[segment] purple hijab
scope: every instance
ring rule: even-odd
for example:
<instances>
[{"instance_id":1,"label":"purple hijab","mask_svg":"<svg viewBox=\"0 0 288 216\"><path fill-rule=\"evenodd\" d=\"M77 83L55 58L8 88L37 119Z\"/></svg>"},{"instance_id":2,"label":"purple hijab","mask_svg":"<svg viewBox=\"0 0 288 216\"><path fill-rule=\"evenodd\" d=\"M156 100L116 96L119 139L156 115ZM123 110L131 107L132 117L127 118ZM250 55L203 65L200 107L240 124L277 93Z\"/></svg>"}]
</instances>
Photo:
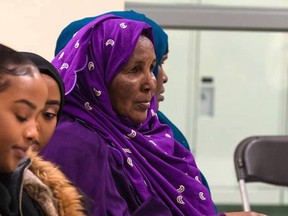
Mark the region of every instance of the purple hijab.
<instances>
[{"instance_id":1,"label":"purple hijab","mask_svg":"<svg viewBox=\"0 0 288 216\"><path fill-rule=\"evenodd\" d=\"M156 113L156 100L153 96L147 118L142 124L137 125L129 120L118 116L114 111L111 105L108 93L108 85L130 59L139 37L143 34L153 41L152 30L150 26L143 22L134 21L111 15L105 15L95 19L78 31L65 47L55 58L52 63L59 71L64 81L66 89L66 99L63 112L88 124L93 130L101 135L108 145L119 151L118 159L124 162L126 176L142 202L152 197L159 197L170 209L173 215L191 215L195 216L206 215L216 215L214 207L209 192L201 182L200 172L191 153L175 140L169 127L160 123Z\"/></svg>"}]
</instances>

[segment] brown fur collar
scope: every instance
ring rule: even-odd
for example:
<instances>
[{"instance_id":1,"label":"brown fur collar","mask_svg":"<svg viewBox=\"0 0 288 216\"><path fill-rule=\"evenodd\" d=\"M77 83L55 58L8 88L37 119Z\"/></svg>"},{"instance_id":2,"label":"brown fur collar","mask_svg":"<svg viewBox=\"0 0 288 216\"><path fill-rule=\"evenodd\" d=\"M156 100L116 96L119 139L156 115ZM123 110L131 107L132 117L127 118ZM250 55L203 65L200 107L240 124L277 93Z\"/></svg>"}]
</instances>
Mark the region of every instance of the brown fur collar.
<instances>
[{"instance_id":1,"label":"brown fur collar","mask_svg":"<svg viewBox=\"0 0 288 216\"><path fill-rule=\"evenodd\" d=\"M81 202L82 197L77 190L61 171L53 163L44 160L34 152L30 150L27 155L28 157L32 159L32 163L29 168L33 173L35 175L46 185L50 188L52 192L54 197L57 201L58 204L59 216L80 216L85 215L83 206Z\"/></svg>"},{"instance_id":2,"label":"brown fur collar","mask_svg":"<svg viewBox=\"0 0 288 216\"><path fill-rule=\"evenodd\" d=\"M58 206L57 201L54 197L52 191L36 176L35 176L29 169L25 171L24 176L24 187L30 197L38 203L47 216L59 216L57 207Z\"/></svg>"}]
</instances>

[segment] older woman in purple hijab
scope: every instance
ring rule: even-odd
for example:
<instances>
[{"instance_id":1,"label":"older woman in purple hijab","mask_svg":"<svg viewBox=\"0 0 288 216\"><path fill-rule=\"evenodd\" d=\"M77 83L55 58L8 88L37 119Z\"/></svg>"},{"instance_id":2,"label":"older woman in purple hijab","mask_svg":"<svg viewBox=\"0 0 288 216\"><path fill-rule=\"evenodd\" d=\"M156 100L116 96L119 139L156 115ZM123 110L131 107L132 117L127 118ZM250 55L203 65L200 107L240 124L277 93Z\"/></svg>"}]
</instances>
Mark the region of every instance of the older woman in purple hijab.
<instances>
[{"instance_id":1,"label":"older woman in purple hijab","mask_svg":"<svg viewBox=\"0 0 288 216\"><path fill-rule=\"evenodd\" d=\"M168 126L160 124L156 112L156 101L155 96L156 80L152 70L156 64L151 27L144 23L125 19L112 15L105 15L97 18L79 30L52 62L59 71L64 81L66 88L66 99L62 116L52 140L46 147L42 153L45 157L59 164L63 171L91 200L91 214L101 216L110 215L117 216L144 215L162 216L177 215L206 216L225 215L216 213L208 190L201 182L200 173L190 152L173 139L173 134Z\"/></svg>"}]
</instances>

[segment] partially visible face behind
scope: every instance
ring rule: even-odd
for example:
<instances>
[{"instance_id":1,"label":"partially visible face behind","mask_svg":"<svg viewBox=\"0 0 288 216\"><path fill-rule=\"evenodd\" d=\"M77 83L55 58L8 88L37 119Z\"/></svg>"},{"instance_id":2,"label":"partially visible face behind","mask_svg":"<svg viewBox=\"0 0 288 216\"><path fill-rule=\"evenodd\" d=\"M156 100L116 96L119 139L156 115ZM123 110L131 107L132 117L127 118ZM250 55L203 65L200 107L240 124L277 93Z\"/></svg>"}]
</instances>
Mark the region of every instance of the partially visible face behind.
<instances>
[{"instance_id":1,"label":"partially visible face behind","mask_svg":"<svg viewBox=\"0 0 288 216\"><path fill-rule=\"evenodd\" d=\"M22 158L26 156L26 151L33 143L38 142L39 136L37 119L44 107L47 97L47 86L43 79L34 67L35 76L33 77L27 75L23 76L17 76L5 75L0 79L7 80L11 83L7 88L0 92L0 129L0 173L6 173L12 172L16 169L19 162Z\"/></svg>"},{"instance_id":2,"label":"partially visible face behind","mask_svg":"<svg viewBox=\"0 0 288 216\"><path fill-rule=\"evenodd\" d=\"M152 42L146 37L140 36L134 51L128 63L124 67L116 76L112 81L109 86L109 94L111 103L113 108L117 114L123 117L126 117L135 123L139 124L145 121L147 117L147 111L150 106L150 102L155 93L156 87L156 79L152 71L156 63L154 48Z\"/></svg>"},{"instance_id":3,"label":"partially visible face behind","mask_svg":"<svg viewBox=\"0 0 288 216\"><path fill-rule=\"evenodd\" d=\"M60 106L60 91L57 82L51 77L45 74L41 74L47 84L48 88L48 98L44 107L43 112L38 118L39 128L39 143L33 145L33 150L35 151L39 151L43 149L46 145L50 139L53 134L56 127L57 121L57 116Z\"/></svg>"},{"instance_id":4,"label":"partially visible face behind","mask_svg":"<svg viewBox=\"0 0 288 216\"><path fill-rule=\"evenodd\" d=\"M164 85L167 81L168 83L168 77L165 72L163 66L164 62L166 61L168 57L168 53L162 57L161 63L162 64L158 65L157 85L156 92L157 106L158 110L159 108L159 103L162 101L164 101L164 97L163 94L165 91Z\"/></svg>"}]
</instances>

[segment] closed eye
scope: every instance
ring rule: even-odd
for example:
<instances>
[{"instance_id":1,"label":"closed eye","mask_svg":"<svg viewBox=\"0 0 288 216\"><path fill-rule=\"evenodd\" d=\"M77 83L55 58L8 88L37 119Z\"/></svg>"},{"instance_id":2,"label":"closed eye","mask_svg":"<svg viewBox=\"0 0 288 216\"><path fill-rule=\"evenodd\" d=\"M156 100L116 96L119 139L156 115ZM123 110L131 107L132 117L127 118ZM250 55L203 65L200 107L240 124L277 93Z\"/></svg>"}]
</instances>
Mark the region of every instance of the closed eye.
<instances>
[{"instance_id":1,"label":"closed eye","mask_svg":"<svg viewBox=\"0 0 288 216\"><path fill-rule=\"evenodd\" d=\"M28 120L28 119L29 118L25 117L19 115L16 115L16 119L20 122L24 122Z\"/></svg>"}]
</instances>

